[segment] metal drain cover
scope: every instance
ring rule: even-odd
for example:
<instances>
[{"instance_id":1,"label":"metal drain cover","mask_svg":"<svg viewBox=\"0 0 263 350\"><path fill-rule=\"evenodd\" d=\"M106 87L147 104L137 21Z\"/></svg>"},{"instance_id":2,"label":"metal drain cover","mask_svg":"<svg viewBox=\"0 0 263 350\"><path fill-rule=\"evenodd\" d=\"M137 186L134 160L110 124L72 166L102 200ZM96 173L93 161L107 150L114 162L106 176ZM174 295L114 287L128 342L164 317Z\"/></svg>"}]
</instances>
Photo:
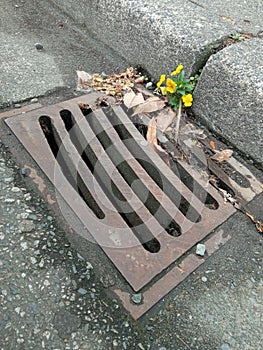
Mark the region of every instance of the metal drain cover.
<instances>
[{"instance_id":1,"label":"metal drain cover","mask_svg":"<svg viewBox=\"0 0 263 350\"><path fill-rule=\"evenodd\" d=\"M188 273L194 270L203 260L188 254L189 250L229 217L236 211L231 204L224 203L223 199L213 187L205 181L197 171L184 162L179 162L176 171L170 169L154 151L127 116L121 106L117 105L105 108L90 110L88 106L83 109L84 105L93 106L99 94L89 94L75 99L39 109L6 119L7 124L29 153L54 185L56 189L82 222L94 239L102 248L136 293L149 285L149 283L172 264L175 268L169 270L169 282L165 288L160 280L155 283L157 292L152 284L148 294L157 293L150 302L145 301L144 306L130 306L126 296L120 291L116 291L134 318L138 318L185 276L178 267L178 263L192 266Z\"/></svg>"}]
</instances>

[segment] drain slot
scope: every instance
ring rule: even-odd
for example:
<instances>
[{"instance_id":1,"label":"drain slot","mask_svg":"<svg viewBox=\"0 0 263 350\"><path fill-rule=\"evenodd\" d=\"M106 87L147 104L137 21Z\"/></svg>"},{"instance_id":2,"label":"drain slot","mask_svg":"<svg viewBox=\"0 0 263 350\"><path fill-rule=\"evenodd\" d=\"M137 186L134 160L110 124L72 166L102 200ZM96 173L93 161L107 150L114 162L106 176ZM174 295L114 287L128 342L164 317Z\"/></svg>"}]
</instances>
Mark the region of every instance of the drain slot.
<instances>
[{"instance_id":1,"label":"drain slot","mask_svg":"<svg viewBox=\"0 0 263 350\"><path fill-rule=\"evenodd\" d=\"M97 119L95 114L93 114L88 116L87 120L90 126L96 135L102 146L128 185L132 188L134 192L143 202L145 206L156 219L169 235L176 237L181 236L181 231L180 227L162 206L160 203L151 192L143 183L130 166L127 161L124 160L123 157L112 142L110 138Z\"/></svg>"},{"instance_id":2,"label":"drain slot","mask_svg":"<svg viewBox=\"0 0 263 350\"><path fill-rule=\"evenodd\" d=\"M46 116L41 116L39 119L39 123L47 141L51 150L63 173L66 178L70 184L79 194L98 219L104 219L105 215L87 188L81 177L77 171L76 178L71 174L75 174L74 167L70 159L67 155L65 151L61 140L52 122L50 117Z\"/></svg>"},{"instance_id":3,"label":"drain slot","mask_svg":"<svg viewBox=\"0 0 263 350\"><path fill-rule=\"evenodd\" d=\"M83 160L90 170L109 199L115 207L119 214L130 228L131 228L145 249L152 253L157 253L160 249L160 243L152 234L144 224L140 217L138 215L131 207L114 182L112 181L104 167L100 165L99 161L91 146L88 144L75 119L71 112L67 110L63 110L59 112L72 143L75 147ZM104 183L110 183L112 188L108 188ZM169 231L173 232L171 226ZM136 229L138 225L140 228Z\"/></svg>"},{"instance_id":4,"label":"drain slot","mask_svg":"<svg viewBox=\"0 0 263 350\"><path fill-rule=\"evenodd\" d=\"M195 223L200 222L201 220L201 216L191 205L184 197L170 182L166 177L162 176L163 177L157 176L156 167L148 156L139 145L133 138L125 126L121 121L118 115L111 109L107 109L107 113L108 119L111 123L113 127L130 152L138 162L145 170L155 182L178 208L187 219Z\"/></svg>"}]
</instances>

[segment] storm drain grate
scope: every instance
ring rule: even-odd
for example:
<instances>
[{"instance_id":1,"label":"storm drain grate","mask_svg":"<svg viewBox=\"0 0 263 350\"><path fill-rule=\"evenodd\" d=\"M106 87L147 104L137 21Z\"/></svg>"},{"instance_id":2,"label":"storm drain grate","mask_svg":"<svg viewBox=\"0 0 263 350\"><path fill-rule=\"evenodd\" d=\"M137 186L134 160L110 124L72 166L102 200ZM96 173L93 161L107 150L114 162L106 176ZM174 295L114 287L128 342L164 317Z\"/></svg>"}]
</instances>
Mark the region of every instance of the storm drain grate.
<instances>
[{"instance_id":1,"label":"storm drain grate","mask_svg":"<svg viewBox=\"0 0 263 350\"><path fill-rule=\"evenodd\" d=\"M157 294L137 312L135 304L129 308L127 297L120 291L116 291L135 318L139 317L172 288L174 283L170 283L164 288L157 276L173 264L177 270L169 270L170 275L179 269L176 262L186 256L185 264L193 264L190 270L194 270L201 262L196 256L186 255L192 247L207 237L209 233L226 220L235 210L232 205L223 202L223 198L198 172L185 162L178 162L178 171L172 171L154 151L132 123L120 105L91 110L88 107L84 113L79 104L93 105L98 95L90 94L75 99L39 109L7 119L6 123L54 185L56 189L128 282L135 292L147 287L153 279L157 280ZM180 281L185 276L181 273Z\"/></svg>"}]
</instances>

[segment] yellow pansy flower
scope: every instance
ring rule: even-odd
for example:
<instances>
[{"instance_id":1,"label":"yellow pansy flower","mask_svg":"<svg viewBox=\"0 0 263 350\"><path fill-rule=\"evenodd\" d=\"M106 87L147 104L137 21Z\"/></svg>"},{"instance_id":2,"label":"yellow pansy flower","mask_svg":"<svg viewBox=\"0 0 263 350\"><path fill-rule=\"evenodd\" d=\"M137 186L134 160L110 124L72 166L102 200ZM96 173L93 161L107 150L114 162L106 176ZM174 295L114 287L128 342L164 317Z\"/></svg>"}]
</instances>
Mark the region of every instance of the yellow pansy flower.
<instances>
[{"instance_id":1,"label":"yellow pansy flower","mask_svg":"<svg viewBox=\"0 0 263 350\"><path fill-rule=\"evenodd\" d=\"M160 88L162 95L166 95L167 91L166 93L166 87L160 87Z\"/></svg>"},{"instance_id":2,"label":"yellow pansy flower","mask_svg":"<svg viewBox=\"0 0 263 350\"><path fill-rule=\"evenodd\" d=\"M181 63L180 66L179 64L175 71L172 72L171 75L172 76L179 74L180 74L181 70L182 72L183 66Z\"/></svg>"},{"instance_id":3,"label":"yellow pansy flower","mask_svg":"<svg viewBox=\"0 0 263 350\"><path fill-rule=\"evenodd\" d=\"M182 100L184 104L185 107L190 107L192 104L193 99L192 94L188 94L183 96L182 95Z\"/></svg>"},{"instance_id":4,"label":"yellow pansy flower","mask_svg":"<svg viewBox=\"0 0 263 350\"><path fill-rule=\"evenodd\" d=\"M166 75L164 74L163 73L160 77L160 78L157 84L157 87L160 88L160 87L163 83L165 81Z\"/></svg>"},{"instance_id":5,"label":"yellow pansy flower","mask_svg":"<svg viewBox=\"0 0 263 350\"><path fill-rule=\"evenodd\" d=\"M166 91L172 94L173 93L175 92L177 85L172 79L168 78L166 80Z\"/></svg>"}]
</instances>

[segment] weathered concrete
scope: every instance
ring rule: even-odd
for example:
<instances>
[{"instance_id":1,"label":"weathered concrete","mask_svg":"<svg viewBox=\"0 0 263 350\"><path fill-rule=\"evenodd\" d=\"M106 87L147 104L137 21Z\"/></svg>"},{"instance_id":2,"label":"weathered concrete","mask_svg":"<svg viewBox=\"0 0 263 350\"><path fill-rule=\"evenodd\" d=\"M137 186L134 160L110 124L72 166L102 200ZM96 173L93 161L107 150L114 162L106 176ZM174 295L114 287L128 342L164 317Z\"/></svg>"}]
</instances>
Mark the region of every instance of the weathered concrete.
<instances>
[{"instance_id":1,"label":"weathered concrete","mask_svg":"<svg viewBox=\"0 0 263 350\"><path fill-rule=\"evenodd\" d=\"M256 38L230 46L210 57L202 73L194 94L195 100L193 107L194 113L205 120L211 128L227 139L236 147L246 154L252 156L258 163L263 164L263 87L263 68L262 64L263 50L263 39Z\"/></svg>"},{"instance_id":2,"label":"weathered concrete","mask_svg":"<svg viewBox=\"0 0 263 350\"><path fill-rule=\"evenodd\" d=\"M237 1L215 0L212 1L208 0L195 0L194 2L200 6L206 11L211 12L219 16L224 20L235 25L240 32L247 33L252 33L256 35L263 31L263 11L262 0L247 0Z\"/></svg>"},{"instance_id":3,"label":"weathered concrete","mask_svg":"<svg viewBox=\"0 0 263 350\"><path fill-rule=\"evenodd\" d=\"M0 10L0 106L8 104L44 94L48 91L58 87L67 86L76 87L76 69L92 72L101 72L102 69L108 71L116 71L117 67L127 68L127 62L100 42L96 42L91 38L87 36L64 14L60 11L55 11L53 7L47 2L32 0L19 1L15 4L8 0L1 0ZM39 42L45 47L43 51L37 51L34 45Z\"/></svg>"},{"instance_id":4,"label":"weathered concrete","mask_svg":"<svg viewBox=\"0 0 263 350\"><path fill-rule=\"evenodd\" d=\"M71 15L77 22L86 26L90 32L127 59L132 64L141 64L153 77L158 78L161 72L168 72L174 69L179 63L183 63L189 75L195 72L202 66L221 40L235 31L235 27L210 11L206 11L201 7L190 1L179 0L175 1L169 0L157 1L103 0L94 2L90 0L78 0L77 5L75 0L50 0Z\"/></svg>"}]
</instances>

